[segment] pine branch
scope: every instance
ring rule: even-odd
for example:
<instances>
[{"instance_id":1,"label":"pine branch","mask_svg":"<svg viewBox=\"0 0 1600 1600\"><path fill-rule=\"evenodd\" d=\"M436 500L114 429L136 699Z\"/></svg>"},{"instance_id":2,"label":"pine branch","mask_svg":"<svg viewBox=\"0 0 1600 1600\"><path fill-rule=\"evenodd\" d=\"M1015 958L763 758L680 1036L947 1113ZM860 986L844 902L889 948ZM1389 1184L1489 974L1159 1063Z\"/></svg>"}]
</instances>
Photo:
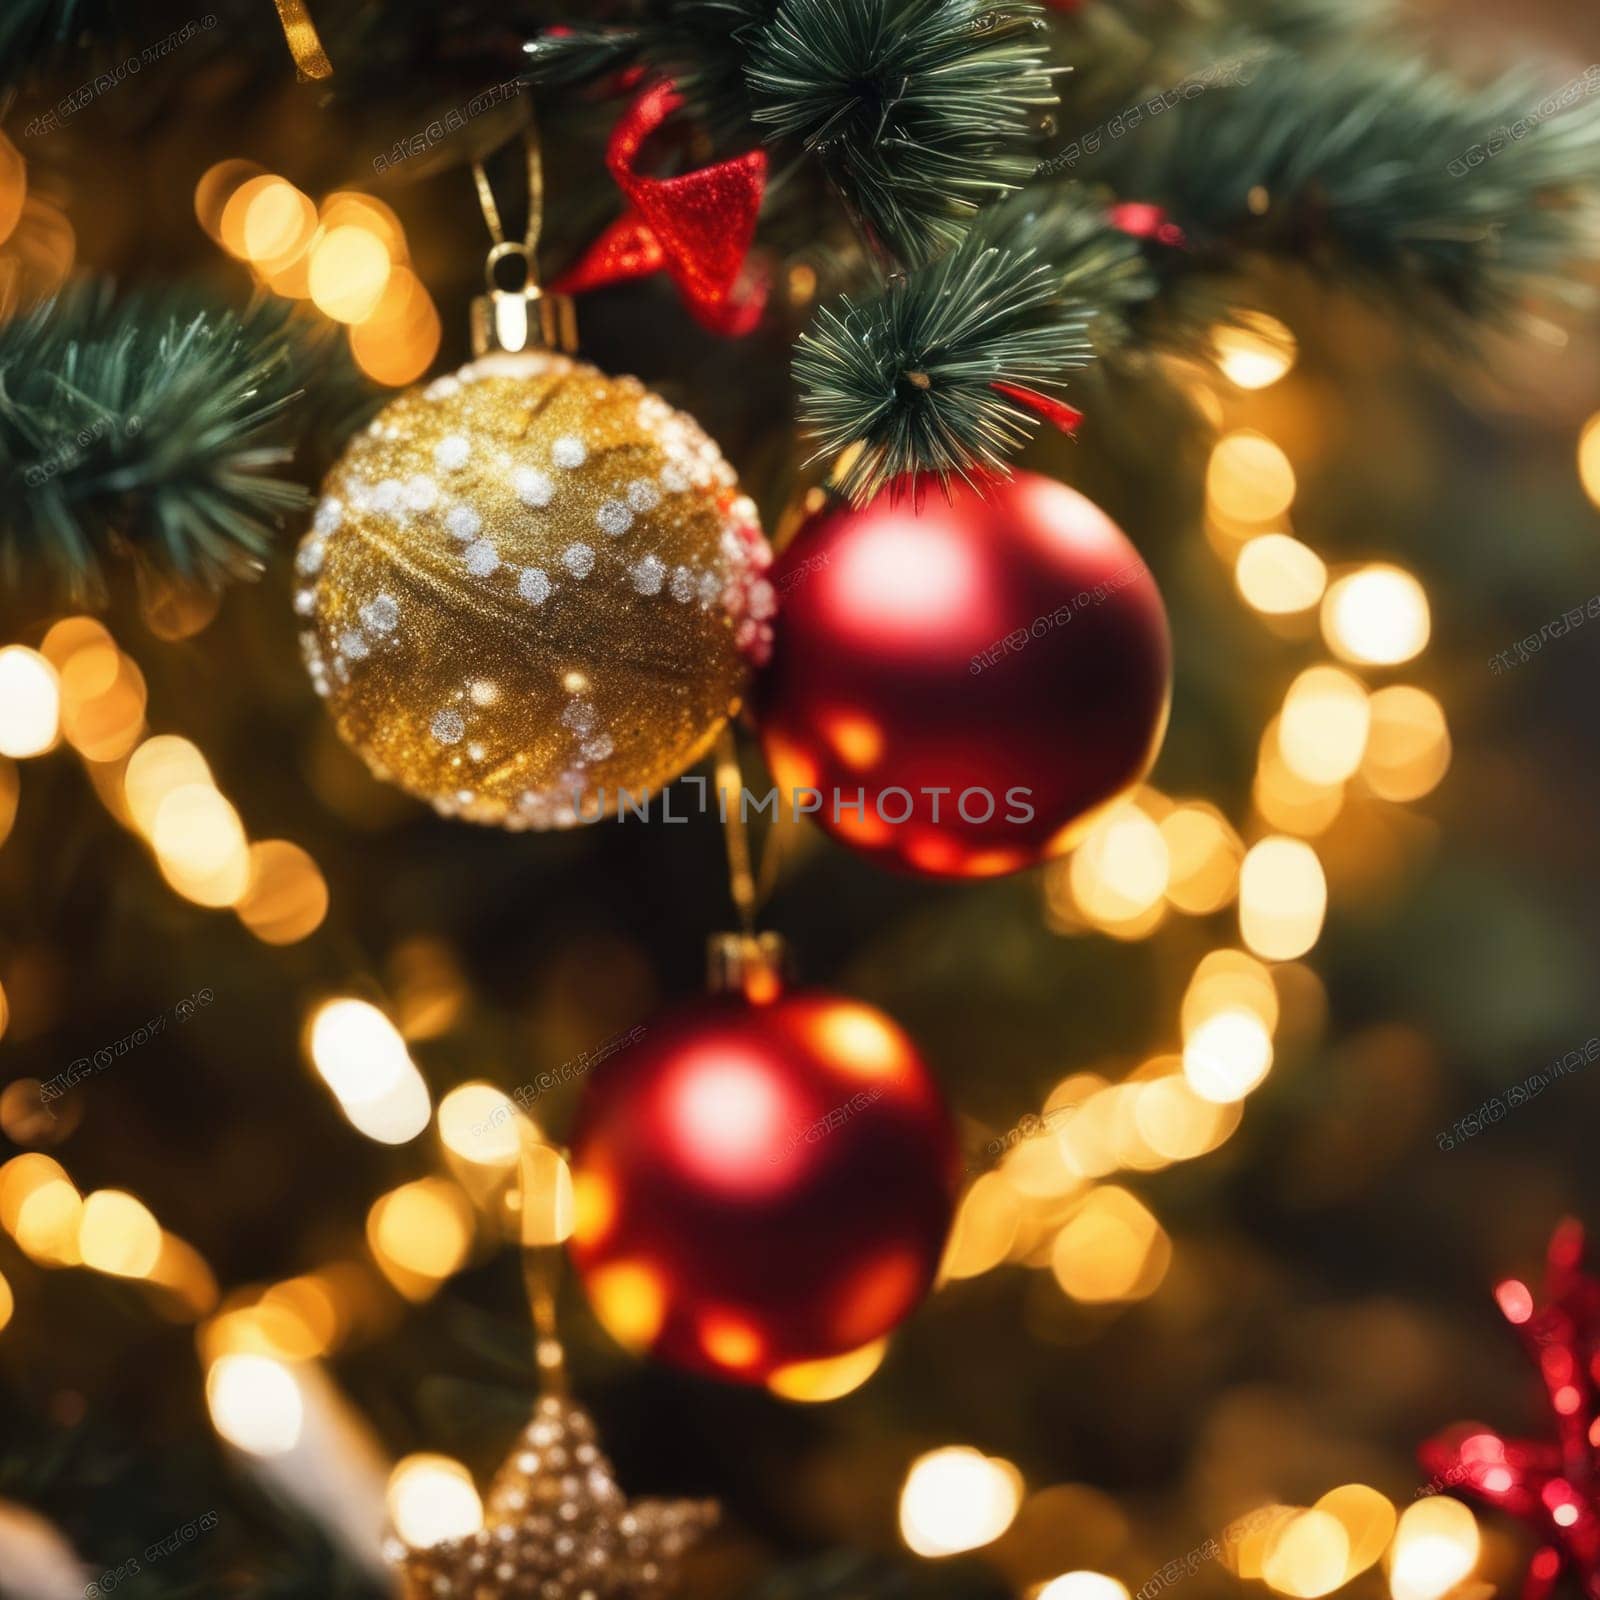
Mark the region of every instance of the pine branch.
<instances>
[{"instance_id":1,"label":"pine branch","mask_svg":"<svg viewBox=\"0 0 1600 1600\"><path fill-rule=\"evenodd\" d=\"M1132 303L1150 291L1135 247L1086 204L1059 198L1047 212L1018 199L994 210L955 250L870 299L824 309L796 347L795 374L802 391L801 412L825 455L860 446L840 485L858 504L907 473L929 474L947 485L951 477L1004 471L1007 458L1030 436L1036 416L995 384L1027 388L1059 386L1063 373L1091 359L1090 323L1098 310Z\"/></svg>"},{"instance_id":2,"label":"pine branch","mask_svg":"<svg viewBox=\"0 0 1600 1600\"><path fill-rule=\"evenodd\" d=\"M1460 343L1478 326L1510 321L1534 299L1580 300L1573 268L1600 252L1600 74L1572 80L1562 107L1525 71L1472 90L1419 59L1275 52L1264 57L1246 86L1209 93L1179 107L1157 127L1132 133L1098 170L1125 194L1161 201L1183 229L1192 251L1171 255L1168 275L1173 281L1242 261L1258 251L1291 259L1387 300L1400 315Z\"/></svg>"},{"instance_id":3,"label":"pine branch","mask_svg":"<svg viewBox=\"0 0 1600 1600\"><path fill-rule=\"evenodd\" d=\"M274 474L293 454L272 431L296 397L297 334L288 307L268 302L239 315L170 297L134 296L116 303L106 285L71 292L0 328L0 499L7 511L0 529L0 571L9 584L46 572L76 596L100 594L107 556L135 552L174 572L213 584L258 572L279 519L309 501L305 489Z\"/></svg>"},{"instance_id":4,"label":"pine branch","mask_svg":"<svg viewBox=\"0 0 1600 1600\"><path fill-rule=\"evenodd\" d=\"M1018 147L1029 132L1028 118L1057 99L1043 62L1043 26L1037 6L1015 0L784 0L771 24L753 35L748 77L756 121L822 157L867 225L902 261L921 263L958 241L980 206L1022 184L1033 162Z\"/></svg>"}]
</instances>

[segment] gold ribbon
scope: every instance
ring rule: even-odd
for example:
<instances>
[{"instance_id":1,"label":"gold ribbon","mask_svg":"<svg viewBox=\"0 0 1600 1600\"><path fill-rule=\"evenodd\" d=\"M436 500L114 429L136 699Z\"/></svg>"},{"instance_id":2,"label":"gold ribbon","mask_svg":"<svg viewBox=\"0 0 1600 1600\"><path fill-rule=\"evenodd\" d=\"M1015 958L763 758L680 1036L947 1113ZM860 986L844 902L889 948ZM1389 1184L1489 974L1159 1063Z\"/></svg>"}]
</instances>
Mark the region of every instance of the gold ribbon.
<instances>
[{"instance_id":1,"label":"gold ribbon","mask_svg":"<svg viewBox=\"0 0 1600 1600\"><path fill-rule=\"evenodd\" d=\"M275 0L279 19L302 81L329 78L334 72L304 0Z\"/></svg>"}]
</instances>

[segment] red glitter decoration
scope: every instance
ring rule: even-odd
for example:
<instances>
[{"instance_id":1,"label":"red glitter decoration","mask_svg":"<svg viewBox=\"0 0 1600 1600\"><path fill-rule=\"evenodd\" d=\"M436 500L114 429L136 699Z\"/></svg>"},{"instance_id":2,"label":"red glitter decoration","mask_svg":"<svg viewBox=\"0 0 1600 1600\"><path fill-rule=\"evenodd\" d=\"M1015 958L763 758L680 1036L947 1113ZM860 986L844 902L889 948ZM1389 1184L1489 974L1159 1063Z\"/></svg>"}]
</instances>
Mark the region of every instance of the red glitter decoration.
<instances>
[{"instance_id":1,"label":"red glitter decoration","mask_svg":"<svg viewBox=\"0 0 1600 1600\"><path fill-rule=\"evenodd\" d=\"M754 1384L788 1365L845 1355L883 1336L913 1310L931 1284L949 1226L961 1171L956 1137L942 1095L909 1038L885 1015L857 1000L800 990L759 1003L733 993L698 1001L646 1027L639 1039L593 1072L585 1088L572 1141L577 1217L569 1249L598 1316L620 1342L691 1371Z\"/></svg>"},{"instance_id":2,"label":"red glitter decoration","mask_svg":"<svg viewBox=\"0 0 1600 1600\"><path fill-rule=\"evenodd\" d=\"M550 285L553 292L571 294L664 270L673 278L695 318L711 331L732 336L750 332L760 320L767 296L766 277L746 264L766 184L766 154L759 149L696 171L664 179L639 174L635 165L644 144L683 100L670 80L659 80L644 90L624 112L611 134L606 164L631 207L606 229L575 266Z\"/></svg>"},{"instance_id":3,"label":"red glitter decoration","mask_svg":"<svg viewBox=\"0 0 1600 1600\"><path fill-rule=\"evenodd\" d=\"M1546 1600L1564 1570L1572 1569L1590 1600L1600 1600L1600 1374L1600 1280L1584 1268L1585 1233L1581 1223L1567 1218L1557 1227L1548 1249L1545 1304L1537 1307L1532 1291L1517 1279L1498 1284L1494 1297L1542 1375L1555 1423L1555 1441L1510 1439L1479 1423L1460 1423L1423 1443L1418 1458L1434 1479L1528 1524L1542 1539L1523 1583L1522 1600Z\"/></svg>"}]
</instances>

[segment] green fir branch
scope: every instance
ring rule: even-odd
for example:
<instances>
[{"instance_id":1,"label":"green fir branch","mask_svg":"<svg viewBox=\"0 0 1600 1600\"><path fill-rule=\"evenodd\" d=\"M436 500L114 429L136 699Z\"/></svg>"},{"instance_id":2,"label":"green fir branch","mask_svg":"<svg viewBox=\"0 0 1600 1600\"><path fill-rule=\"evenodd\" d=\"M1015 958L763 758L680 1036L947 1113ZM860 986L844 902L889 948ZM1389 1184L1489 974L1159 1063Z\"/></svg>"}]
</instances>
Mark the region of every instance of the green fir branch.
<instances>
[{"instance_id":1,"label":"green fir branch","mask_svg":"<svg viewBox=\"0 0 1600 1600\"><path fill-rule=\"evenodd\" d=\"M1405 319L1460 342L1484 326L1509 322L1536 301L1582 299L1574 269L1600 249L1600 81L1585 92L1581 76L1565 87L1570 103L1564 108L1526 71L1474 90L1415 57L1378 58L1362 53L1302 56L1276 50L1259 60L1253 82L1188 101L1153 129L1134 132L1094 171L1127 195L1160 201L1184 230L1192 250L1168 258L1171 279L1238 265L1260 252L1292 260L1386 300Z\"/></svg>"},{"instance_id":2,"label":"green fir branch","mask_svg":"<svg viewBox=\"0 0 1600 1600\"><path fill-rule=\"evenodd\" d=\"M296 333L288 306L268 301L241 314L208 308L178 297L133 296L117 302L106 285L94 285L67 294L0 328L0 574L11 586L46 574L78 596L101 594L107 557L135 552L167 570L212 584L258 573L280 519L308 503L304 488L276 474L293 454L275 430L296 396Z\"/></svg>"},{"instance_id":3,"label":"green fir branch","mask_svg":"<svg viewBox=\"0 0 1600 1600\"><path fill-rule=\"evenodd\" d=\"M1047 217L1014 202L996 214L994 228L979 228L935 264L896 281L872 300L845 300L838 309L825 308L798 344L793 369L802 392L801 415L827 456L858 446L840 485L858 504L908 474L931 475L942 482L1006 470L1006 460L1030 435L1037 419L1032 411L993 386L998 383L1033 389L1059 387L1063 373L1086 363L1093 353L1088 331L1096 306L1144 292L1135 248L1064 206ZM1018 242L1031 237L1055 247L1054 262Z\"/></svg>"},{"instance_id":4,"label":"green fir branch","mask_svg":"<svg viewBox=\"0 0 1600 1600\"><path fill-rule=\"evenodd\" d=\"M881 243L907 264L921 263L957 242L981 206L1024 183L1034 164L1020 147L1030 131L1030 118L1056 102L1046 66L1040 8L1022 0L784 0L771 23L753 34L748 78L758 122L823 158L854 208Z\"/></svg>"}]
</instances>

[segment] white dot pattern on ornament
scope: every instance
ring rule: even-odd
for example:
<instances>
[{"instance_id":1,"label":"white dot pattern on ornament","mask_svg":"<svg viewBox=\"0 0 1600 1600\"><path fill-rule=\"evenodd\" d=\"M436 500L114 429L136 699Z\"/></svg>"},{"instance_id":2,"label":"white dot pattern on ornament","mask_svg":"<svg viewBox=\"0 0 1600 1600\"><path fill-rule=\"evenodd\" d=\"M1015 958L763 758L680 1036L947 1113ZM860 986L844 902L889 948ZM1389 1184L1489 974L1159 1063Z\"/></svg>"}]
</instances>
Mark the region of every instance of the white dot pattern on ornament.
<instances>
[{"instance_id":1,"label":"white dot pattern on ornament","mask_svg":"<svg viewBox=\"0 0 1600 1600\"><path fill-rule=\"evenodd\" d=\"M554 482L547 473L535 468L519 468L513 477L513 489L522 503L532 508L541 508L549 505L554 495Z\"/></svg>"},{"instance_id":2,"label":"white dot pattern on ornament","mask_svg":"<svg viewBox=\"0 0 1600 1600\"><path fill-rule=\"evenodd\" d=\"M588 448L583 440L573 435L565 435L554 440L551 447L551 458L556 465L565 469L572 470L582 466L588 458Z\"/></svg>"},{"instance_id":3,"label":"white dot pattern on ornament","mask_svg":"<svg viewBox=\"0 0 1600 1600\"><path fill-rule=\"evenodd\" d=\"M534 605L541 605L551 595L552 587L549 577L541 568L529 567L522 570L517 587L523 599Z\"/></svg>"},{"instance_id":4,"label":"white dot pattern on ornament","mask_svg":"<svg viewBox=\"0 0 1600 1600\"><path fill-rule=\"evenodd\" d=\"M596 523L603 532L612 537L619 537L626 533L633 524L634 515L625 501L618 499L608 499L600 505L595 517Z\"/></svg>"},{"instance_id":5,"label":"white dot pattern on ornament","mask_svg":"<svg viewBox=\"0 0 1600 1600\"><path fill-rule=\"evenodd\" d=\"M666 574L665 564L655 554L647 554L630 569L630 576L634 587L641 595L652 596L660 593Z\"/></svg>"},{"instance_id":6,"label":"white dot pattern on ornament","mask_svg":"<svg viewBox=\"0 0 1600 1600\"><path fill-rule=\"evenodd\" d=\"M423 512L433 509L438 500L438 487L432 479L424 475L419 474L407 479L403 492L403 504L408 511Z\"/></svg>"},{"instance_id":7,"label":"white dot pattern on ornament","mask_svg":"<svg viewBox=\"0 0 1600 1600\"><path fill-rule=\"evenodd\" d=\"M587 577L593 569L595 561L595 554L592 547L582 542L573 542L562 553L562 563L575 578L581 579Z\"/></svg>"},{"instance_id":8,"label":"white dot pattern on ornament","mask_svg":"<svg viewBox=\"0 0 1600 1600\"><path fill-rule=\"evenodd\" d=\"M488 540L480 539L467 547L464 557L466 568L474 577L487 577L496 571L500 564L500 558L495 548Z\"/></svg>"},{"instance_id":9,"label":"white dot pattern on ornament","mask_svg":"<svg viewBox=\"0 0 1600 1600\"><path fill-rule=\"evenodd\" d=\"M458 540L469 541L476 538L482 527L482 519L480 513L472 506L463 504L452 507L446 514L445 523L448 532Z\"/></svg>"},{"instance_id":10,"label":"white dot pattern on ornament","mask_svg":"<svg viewBox=\"0 0 1600 1600\"><path fill-rule=\"evenodd\" d=\"M446 437L437 444L434 451L435 466L441 471L448 472L458 471L467 464L470 454L470 444L467 438L457 433Z\"/></svg>"},{"instance_id":11,"label":"white dot pattern on ornament","mask_svg":"<svg viewBox=\"0 0 1600 1600\"><path fill-rule=\"evenodd\" d=\"M363 627L369 632L385 635L391 633L396 629L399 619L399 607L395 599L387 593L381 593L361 607L359 613Z\"/></svg>"},{"instance_id":12,"label":"white dot pattern on ornament","mask_svg":"<svg viewBox=\"0 0 1600 1600\"><path fill-rule=\"evenodd\" d=\"M430 722L430 730L434 738L439 744L448 746L458 743L465 735L465 721L461 714L453 708L446 708L436 713Z\"/></svg>"}]
</instances>

